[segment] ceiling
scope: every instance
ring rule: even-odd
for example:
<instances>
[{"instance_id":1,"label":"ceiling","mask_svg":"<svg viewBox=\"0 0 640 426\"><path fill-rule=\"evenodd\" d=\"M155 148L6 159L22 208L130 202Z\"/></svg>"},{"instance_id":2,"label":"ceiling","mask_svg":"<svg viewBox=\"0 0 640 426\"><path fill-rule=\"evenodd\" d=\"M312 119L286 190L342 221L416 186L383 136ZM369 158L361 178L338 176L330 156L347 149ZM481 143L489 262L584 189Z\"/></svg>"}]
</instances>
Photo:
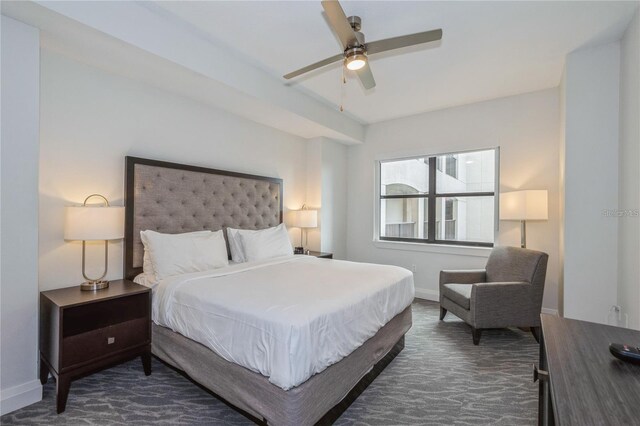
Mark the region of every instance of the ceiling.
<instances>
[{"instance_id":1,"label":"ceiling","mask_svg":"<svg viewBox=\"0 0 640 426\"><path fill-rule=\"evenodd\" d=\"M577 49L619 39L639 2L458 2L344 1L342 5L347 15L361 16L365 37L370 41L438 28L443 28L443 40L435 44L408 48L371 57L370 63L377 82L376 88L366 92L357 79L350 75L344 88L340 85L341 67L339 63L310 73L291 82L281 81L336 108L342 102L348 115L365 124L490 99L554 87L559 84L566 54ZM163 2L141 4L166 17L180 20L180 24L210 41L229 50L240 59L278 78L286 73L340 52L339 42L326 23L320 1L273 2L225 1L215 2Z\"/></svg>"}]
</instances>

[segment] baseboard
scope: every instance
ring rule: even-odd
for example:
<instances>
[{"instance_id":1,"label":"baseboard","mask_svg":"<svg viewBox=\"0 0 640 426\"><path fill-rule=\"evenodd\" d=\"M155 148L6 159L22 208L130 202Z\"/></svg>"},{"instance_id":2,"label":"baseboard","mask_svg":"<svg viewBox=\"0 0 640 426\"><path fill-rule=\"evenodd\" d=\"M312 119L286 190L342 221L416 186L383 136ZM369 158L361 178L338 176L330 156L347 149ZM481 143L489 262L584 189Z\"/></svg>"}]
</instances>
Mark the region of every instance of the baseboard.
<instances>
[{"instance_id":1,"label":"baseboard","mask_svg":"<svg viewBox=\"0 0 640 426\"><path fill-rule=\"evenodd\" d=\"M415 291L415 296L416 298L428 300L433 301L439 301L439 291L431 290L416 288Z\"/></svg>"},{"instance_id":2,"label":"baseboard","mask_svg":"<svg viewBox=\"0 0 640 426\"><path fill-rule=\"evenodd\" d=\"M546 314L548 314L558 316L558 310L556 309L544 308L544 306L541 310L541 313Z\"/></svg>"},{"instance_id":3,"label":"baseboard","mask_svg":"<svg viewBox=\"0 0 640 426\"><path fill-rule=\"evenodd\" d=\"M39 380L35 380L0 391L0 415L4 415L42 400L42 386Z\"/></svg>"}]
</instances>

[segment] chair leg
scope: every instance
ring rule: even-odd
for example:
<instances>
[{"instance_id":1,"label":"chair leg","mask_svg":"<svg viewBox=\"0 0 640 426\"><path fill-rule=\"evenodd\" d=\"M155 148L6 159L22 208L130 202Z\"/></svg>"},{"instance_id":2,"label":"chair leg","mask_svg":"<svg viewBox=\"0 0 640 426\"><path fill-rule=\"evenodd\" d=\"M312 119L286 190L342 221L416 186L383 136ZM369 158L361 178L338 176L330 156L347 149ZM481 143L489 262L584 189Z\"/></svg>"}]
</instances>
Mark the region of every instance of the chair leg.
<instances>
[{"instance_id":1,"label":"chair leg","mask_svg":"<svg viewBox=\"0 0 640 426\"><path fill-rule=\"evenodd\" d=\"M447 312L447 309L446 309L442 307L440 307L440 320L442 321L444 319Z\"/></svg>"},{"instance_id":2,"label":"chair leg","mask_svg":"<svg viewBox=\"0 0 640 426\"><path fill-rule=\"evenodd\" d=\"M530 330L533 336L537 343L540 343L540 327L531 327Z\"/></svg>"},{"instance_id":3,"label":"chair leg","mask_svg":"<svg viewBox=\"0 0 640 426\"><path fill-rule=\"evenodd\" d=\"M482 331L481 329L477 329L473 327L472 328L472 336L474 345L478 345L481 337L481 333Z\"/></svg>"}]
</instances>

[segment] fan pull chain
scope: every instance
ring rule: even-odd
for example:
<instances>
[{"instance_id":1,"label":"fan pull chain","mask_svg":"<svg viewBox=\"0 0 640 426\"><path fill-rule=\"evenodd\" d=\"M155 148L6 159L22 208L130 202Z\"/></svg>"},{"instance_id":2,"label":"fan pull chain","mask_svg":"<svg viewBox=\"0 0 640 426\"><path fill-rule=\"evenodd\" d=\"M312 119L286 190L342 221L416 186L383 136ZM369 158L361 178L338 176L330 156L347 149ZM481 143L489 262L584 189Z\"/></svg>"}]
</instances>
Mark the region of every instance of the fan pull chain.
<instances>
[{"instance_id":1,"label":"fan pull chain","mask_svg":"<svg viewBox=\"0 0 640 426\"><path fill-rule=\"evenodd\" d=\"M340 96L340 104L339 111L342 112L344 111L344 102L345 94L346 78L345 74L344 67L342 67L341 87Z\"/></svg>"}]
</instances>

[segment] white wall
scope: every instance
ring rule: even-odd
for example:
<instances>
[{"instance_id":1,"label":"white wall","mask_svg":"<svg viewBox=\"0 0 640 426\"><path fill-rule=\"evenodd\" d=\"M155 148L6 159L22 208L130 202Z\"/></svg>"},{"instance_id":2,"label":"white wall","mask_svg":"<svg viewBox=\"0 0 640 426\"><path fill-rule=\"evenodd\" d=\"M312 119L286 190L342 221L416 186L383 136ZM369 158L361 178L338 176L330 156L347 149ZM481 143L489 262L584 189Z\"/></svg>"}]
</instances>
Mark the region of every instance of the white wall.
<instances>
[{"instance_id":1,"label":"white wall","mask_svg":"<svg viewBox=\"0 0 640 426\"><path fill-rule=\"evenodd\" d=\"M63 206L79 203L90 193L102 193L115 205L122 205L124 184L124 156L131 155L284 178L284 209L298 209L304 200L306 189L306 143L304 139L287 134L228 113L121 77L115 76L47 51L42 50L40 165L40 290L77 285L82 281L80 243L63 241ZM115 242L110 245L109 279L122 278L122 242ZM88 249L88 273L100 273L102 250L99 244ZM291 230L293 243L297 241L297 231Z\"/></svg>"},{"instance_id":2,"label":"white wall","mask_svg":"<svg viewBox=\"0 0 640 426\"><path fill-rule=\"evenodd\" d=\"M559 88L560 92L560 127L559 150L559 237L559 253L558 284L558 312L560 316L564 316L564 260L565 244L564 240L565 232L565 173L566 151L566 70L564 68Z\"/></svg>"},{"instance_id":3,"label":"white wall","mask_svg":"<svg viewBox=\"0 0 640 426\"><path fill-rule=\"evenodd\" d=\"M318 219L318 228L303 230L302 236L303 240L299 243L300 233L299 227L297 230L298 240L294 240L306 249L317 251L321 251L321 230L323 226L323 222L322 213L323 209L322 188L322 147L324 142L324 138L313 138L308 140L307 147L306 172L307 173L306 190L306 197L303 202L307 208L319 210ZM306 241L304 237L306 231ZM302 208L301 204L298 208Z\"/></svg>"},{"instance_id":4,"label":"white wall","mask_svg":"<svg viewBox=\"0 0 640 426\"><path fill-rule=\"evenodd\" d=\"M619 209L624 210L638 210L640 206L640 104L640 11L636 11L635 16L625 33L621 42L620 119L619 185ZM618 264L619 268L618 303L628 315L628 326L640 330L640 218L636 216L623 216L618 219Z\"/></svg>"},{"instance_id":5,"label":"white wall","mask_svg":"<svg viewBox=\"0 0 640 426\"><path fill-rule=\"evenodd\" d=\"M321 181L322 201L321 220L322 224L321 233L321 251L334 253L334 259L347 259L347 245L346 241L347 229L347 195L349 186L347 170L348 149L345 145L326 139L322 142L322 172Z\"/></svg>"},{"instance_id":6,"label":"white wall","mask_svg":"<svg viewBox=\"0 0 640 426\"><path fill-rule=\"evenodd\" d=\"M1 319L0 380L1 384L0 414L6 413L38 401L42 398L42 387L37 377L38 349L38 186L38 127L39 105L39 30L3 16L1 20L1 74L2 78L1 99L2 120L1 139L1 232L0 249L1 255L0 278Z\"/></svg>"},{"instance_id":7,"label":"white wall","mask_svg":"<svg viewBox=\"0 0 640 426\"><path fill-rule=\"evenodd\" d=\"M347 253L346 244L347 183L347 161L348 151L346 146L326 138L321 137L308 140L306 169L307 175L307 189L305 202L308 208L319 209L318 218L318 229L307 229L308 242L304 247L313 250L333 253L335 259L346 259ZM296 227L296 235L295 244L299 241L299 231Z\"/></svg>"},{"instance_id":8,"label":"white wall","mask_svg":"<svg viewBox=\"0 0 640 426\"><path fill-rule=\"evenodd\" d=\"M438 276L441 269L471 268L484 267L489 250L480 248L461 248L425 246L374 241L375 179L374 167L376 159L425 154L434 154L494 147L499 146L501 151L500 166L501 191L520 189L547 189L549 193L549 221L528 223L527 247L548 252L550 256L543 306L549 309L557 309L558 245L558 207L559 93L557 88L463 106L369 125L364 145L349 147L348 174L349 178L348 235L348 259L353 260L393 264L410 268L415 265L416 295L429 298L438 298ZM503 245L520 245L519 222L501 222L497 243Z\"/></svg>"},{"instance_id":9,"label":"white wall","mask_svg":"<svg viewBox=\"0 0 640 426\"><path fill-rule=\"evenodd\" d=\"M620 56L620 44L616 42L602 46L575 51L567 56L565 75L564 195L564 313L566 317L602 323L606 322L609 308L617 303L618 255L618 218L603 215L604 210L614 210L618 208L618 155Z\"/></svg>"}]
</instances>

